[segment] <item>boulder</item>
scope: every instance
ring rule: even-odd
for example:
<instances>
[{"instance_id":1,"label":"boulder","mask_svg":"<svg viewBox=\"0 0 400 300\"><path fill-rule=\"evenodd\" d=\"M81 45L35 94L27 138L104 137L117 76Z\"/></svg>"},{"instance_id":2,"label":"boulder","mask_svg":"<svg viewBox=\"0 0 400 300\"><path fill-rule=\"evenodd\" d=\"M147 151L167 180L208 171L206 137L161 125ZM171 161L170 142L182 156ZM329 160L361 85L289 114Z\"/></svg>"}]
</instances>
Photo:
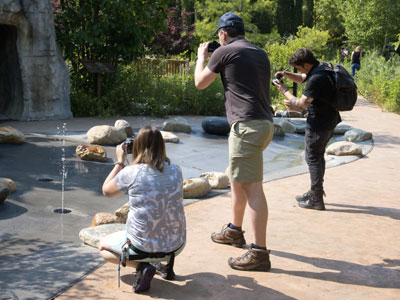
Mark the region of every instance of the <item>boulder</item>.
<instances>
[{"instance_id":1,"label":"boulder","mask_svg":"<svg viewBox=\"0 0 400 300\"><path fill-rule=\"evenodd\" d=\"M295 133L303 134L305 133L305 129L307 125L306 119L304 118L293 118L286 120L295 127Z\"/></svg>"},{"instance_id":2,"label":"boulder","mask_svg":"<svg viewBox=\"0 0 400 300\"><path fill-rule=\"evenodd\" d=\"M226 118L218 117L207 117L203 119L202 123L202 127L205 132L209 134L217 135L221 135L222 136L227 135L230 131L230 127L229 123Z\"/></svg>"},{"instance_id":3,"label":"boulder","mask_svg":"<svg viewBox=\"0 0 400 300\"><path fill-rule=\"evenodd\" d=\"M285 132L283 128L279 125L274 123L274 136L279 136L281 137L285 135Z\"/></svg>"},{"instance_id":4,"label":"boulder","mask_svg":"<svg viewBox=\"0 0 400 300\"><path fill-rule=\"evenodd\" d=\"M80 159L88 161L92 161L105 162L107 161L107 157L106 152L101 146L89 146L81 144L76 147L76 153Z\"/></svg>"},{"instance_id":5,"label":"boulder","mask_svg":"<svg viewBox=\"0 0 400 300\"><path fill-rule=\"evenodd\" d=\"M114 127L119 129L123 128L125 130L127 137L133 137L135 135L134 132L133 128L130 125L126 120L117 120L114 125Z\"/></svg>"},{"instance_id":6,"label":"boulder","mask_svg":"<svg viewBox=\"0 0 400 300\"><path fill-rule=\"evenodd\" d=\"M187 120L181 117L172 117L168 119L163 123L162 127L164 131L173 131L189 133L191 132L191 127L188 123Z\"/></svg>"},{"instance_id":7,"label":"boulder","mask_svg":"<svg viewBox=\"0 0 400 300\"><path fill-rule=\"evenodd\" d=\"M302 118L304 117L302 112L292 111L288 111L288 117L291 118Z\"/></svg>"},{"instance_id":8,"label":"boulder","mask_svg":"<svg viewBox=\"0 0 400 300\"><path fill-rule=\"evenodd\" d=\"M362 142L368 140L372 138L372 133L358 129L352 129L347 131L346 131L344 136L345 136L346 141L353 142Z\"/></svg>"},{"instance_id":9,"label":"boulder","mask_svg":"<svg viewBox=\"0 0 400 300\"><path fill-rule=\"evenodd\" d=\"M82 229L79 233L79 237L84 243L93 247L97 248L99 247L99 243L101 239L110 234L116 232L126 230L126 225L124 224L103 224L105 225L101 225L93 227L89 227Z\"/></svg>"},{"instance_id":10,"label":"boulder","mask_svg":"<svg viewBox=\"0 0 400 300\"><path fill-rule=\"evenodd\" d=\"M8 196L10 191L8 187L4 187L6 188L0 189L0 205L1 207L3 203L4 203Z\"/></svg>"},{"instance_id":11,"label":"boulder","mask_svg":"<svg viewBox=\"0 0 400 300\"><path fill-rule=\"evenodd\" d=\"M285 132L286 133L292 133L296 132L296 127L286 119L284 118L274 118L274 124L276 124L282 127L282 128Z\"/></svg>"},{"instance_id":12,"label":"boulder","mask_svg":"<svg viewBox=\"0 0 400 300\"><path fill-rule=\"evenodd\" d=\"M326 150L326 154L341 156L350 155L362 155L362 148L358 145L354 143L345 141L340 141L342 142L337 142L330 144Z\"/></svg>"},{"instance_id":13,"label":"boulder","mask_svg":"<svg viewBox=\"0 0 400 300\"><path fill-rule=\"evenodd\" d=\"M12 179L6 178L0 178L0 190L5 189L3 188L7 188L9 189L9 193L13 193L16 189L16 185L14 181Z\"/></svg>"},{"instance_id":14,"label":"boulder","mask_svg":"<svg viewBox=\"0 0 400 300\"><path fill-rule=\"evenodd\" d=\"M164 142L179 143L179 137L172 133L167 131L160 131L162 135Z\"/></svg>"},{"instance_id":15,"label":"boulder","mask_svg":"<svg viewBox=\"0 0 400 300\"><path fill-rule=\"evenodd\" d=\"M25 138L24 134L20 131L12 127L8 126L2 126L4 127L0 127L0 143L7 144L20 144L24 142Z\"/></svg>"},{"instance_id":16,"label":"boulder","mask_svg":"<svg viewBox=\"0 0 400 300\"><path fill-rule=\"evenodd\" d=\"M201 198L205 196L211 191L211 187L209 182L208 179L203 177L204 178L195 178L187 179L183 181L183 190L184 198L186 199L197 198Z\"/></svg>"},{"instance_id":17,"label":"boulder","mask_svg":"<svg viewBox=\"0 0 400 300\"><path fill-rule=\"evenodd\" d=\"M119 218L114 214L106 212L99 212L93 217L91 225L92 227L95 226L106 224L108 224L121 223Z\"/></svg>"},{"instance_id":18,"label":"boulder","mask_svg":"<svg viewBox=\"0 0 400 300\"><path fill-rule=\"evenodd\" d=\"M344 134L349 130L354 129L349 125L341 123L340 123L335 127L334 132L334 134Z\"/></svg>"},{"instance_id":19,"label":"boulder","mask_svg":"<svg viewBox=\"0 0 400 300\"><path fill-rule=\"evenodd\" d=\"M129 207L129 203L126 203L114 212L114 213L119 219L121 223L126 223L127 217L128 217Z\"/></svg>"},{"instance_id":20,"label":"boulder","mask_svg":"<svg viewBox=\"0 0 400 300\"><path fill-rule=\"evenodd\" d=\"M210 185L212 189L225 189L229 187L230 183L229 177L223 172L205 172L207 173L203 173L199 176L202 177L207 178Z\"/></svg>"},{"instance_id":21,"label":"boulder","mask_svg":"<svg viewBox=\"0 0 400 300\"><path fill-rule=\"evenodd\" d=\"M116 145L122 143L127 137L126 133L124 128L117 128L112 126L106 125L101 125L99 126L95 126L90 129L87 133L88 141L90 144L109 145Z\"/></svg>"}]
</instances>

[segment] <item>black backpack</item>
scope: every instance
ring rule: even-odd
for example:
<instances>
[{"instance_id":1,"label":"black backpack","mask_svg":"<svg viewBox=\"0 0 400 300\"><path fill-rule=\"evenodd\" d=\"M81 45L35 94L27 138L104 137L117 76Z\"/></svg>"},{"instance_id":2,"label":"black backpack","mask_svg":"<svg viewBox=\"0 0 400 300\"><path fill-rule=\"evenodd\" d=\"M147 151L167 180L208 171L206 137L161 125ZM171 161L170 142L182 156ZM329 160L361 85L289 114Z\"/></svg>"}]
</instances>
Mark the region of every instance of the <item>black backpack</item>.
<instances>
[{"instance_id":1,"label":"black backpack","mask_svg":"<svg viewBox=\"0 0 400 300\"><path fill-rule=\"evenodd\" d=\"M357 100L357 87L352 76L348 72L343 65L339 64L333 65L329 63L322 63L322 69L331 73L331 77L333 81L333 86L335 87L335 91L336 95L332 99L330 103L337 111L348 111L352 110Z\"/></svg>"}]
</instances>

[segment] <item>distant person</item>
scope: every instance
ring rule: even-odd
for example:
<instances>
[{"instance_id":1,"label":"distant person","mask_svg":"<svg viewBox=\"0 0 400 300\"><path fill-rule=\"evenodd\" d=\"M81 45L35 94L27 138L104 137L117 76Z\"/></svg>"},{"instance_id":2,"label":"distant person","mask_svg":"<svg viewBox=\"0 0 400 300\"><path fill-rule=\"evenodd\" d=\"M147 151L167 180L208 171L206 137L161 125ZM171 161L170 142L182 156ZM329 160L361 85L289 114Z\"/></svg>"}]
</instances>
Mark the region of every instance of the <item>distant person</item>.
<instances>
[{"instance_id":1,"label":"distant person","mask_svg":"<svg viewBox=\"0 0 400 300\"><path fill-rule=\"evenodd\" d=\"M357 69L358 72L359 71L361 67L361 62L362 58L361 47L359 46L357 46L351 55L351 63L352 75L354 78Z\"/></svg>"},{"instance_id":2,"label":"distant person","mask_svg":"<svg viewBox=\"0 0 400 300\"><path fill-rule=\"evenodd\" d=\"M340 58L340 62L343 63L344 63L345 58L348 56L349 52L349 51L346 46L345 47L341 49L340 54L341 54Z\"/></svg>"},{"instance_id":3,"label":"distant person","mask_svg":"<svg viewBox=\"0 0 400 300\"><path fill-rule=\"evenodd\" d=\"M232 221L224 226L221 231L211 235L212 241L222 244L227 244L239 247L244 247L246 243L242 229L243 218L247 204L249 209L254 238L254 242L242 256L235 258L231 258L227 261L231 268L246 271L252 270L269 271L271 267L269 253L266 247L266 236L268 216L268 208L262 184L263 176L263 152L269 144L273 136L273 115L270 103L270 61L265 51L246 40L245 35L244 24L241 18L232 12L227 12L219 18L217 32L221 46L213 52L208 51L209 42L201 44L198 49L198 58L195 71L195 85L200 90L208 87L220 73L225 93L225 104L228 121L231 127L228 143L229 147L229 174L232 192ZM205 67L206 61L210 56L210 60Z\"/></svg>"},{"instance_id":4,"label":"distant person","mask_svg":"<svg viewBox=\"0 0 400 300\"><path fill-rule=\"evenodd\" d=\"M326 146L330 139L333 135L335 126L342 121L339 112L335 110L329 102L332 101L332 97L335 93L333 82L330 77L330 72L321 71L326 67L318 61L310 50L303 48L294 52L289 59L289 64L297 69L300 73L293 73L285 71L280 71L275 74L275 77L279 78L283 76L299 84L306 82L306 86L304 90L301 98L296 98L282 81L273 81L279 91L287 98L283 101L289 110L303 111L304 109L308 109L307 122L305 133L305 158L310 172L311 186L309 190L301 196L296 196L297 204L302 208L320 210L325 210L323 196L325 195L323 186L325 169L325 161L324 156Z\"/></svg>"},{"instance_id":5,"label":"distant person","mask_svg":"<svg viewBox=\"0 0 400 300\"><path fill-rule=\"evenodd\" d=\"M127 192L129 197L129 211L126 223L126 230L114 233L107 236L100 241L100 253L106 261L118 264L122 254L127 253L126 265L136 267L136 280L133 286L134 291L138 293L149 289L151 281L156 271L156 267L150 262L170 261L166 267L159 264L160 272L164 271L163 277L167 279L173 279L175 275L173 269L174 257L180 253L184 247L186 235L185 215L183 205L183 183L181 169L167 158L165 146L161 133L155 127L147 126L139 131L132 145L132 163L128 166L124 166L127 154L126 145L122 144L116 147L117 162L105 180L102 189L104 195L111 198L119 196Z\"/></svg>"}]
</instances>

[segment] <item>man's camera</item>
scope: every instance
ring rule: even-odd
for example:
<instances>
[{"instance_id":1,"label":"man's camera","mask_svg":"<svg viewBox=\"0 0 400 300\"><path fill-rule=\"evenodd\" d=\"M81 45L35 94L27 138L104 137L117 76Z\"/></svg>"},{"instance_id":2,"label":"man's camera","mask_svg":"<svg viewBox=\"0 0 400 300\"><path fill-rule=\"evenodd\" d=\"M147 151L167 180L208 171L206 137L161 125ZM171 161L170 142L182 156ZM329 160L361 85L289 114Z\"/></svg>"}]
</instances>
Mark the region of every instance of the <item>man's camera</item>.
<instances>
[{"instance_id":1,"label":"man's camera","mask_svg":"<svg viewBox=\"0 0 400 300\"><path fill-rule=\"evenodd\" d=\"M282 80L278 79L273 79L272 82L274 85L279 85L283 83Z\"/></svg>"},{"instance_id":2,"label":"man's camera","mask_svg":"<svg viewBox=\"0 0 400 300\"><path fill-rule=\"evenodd\" d=\"M124 141L122 146L126 153L128 154L132 154L132 150L134 139L134 137L129 137Z\"/></svg>"},{"instance_id":3,"label":"man's camera","mask_svg":"<svg viewBox=\"0 0 400 300\"><path fill-rule=\"evenodd\" d=\"M210 52L210 53L215 51L215 50L221 46L218 42L214 41L211 41L208 45L208 52Z\"/></svg>"}]
</instances>

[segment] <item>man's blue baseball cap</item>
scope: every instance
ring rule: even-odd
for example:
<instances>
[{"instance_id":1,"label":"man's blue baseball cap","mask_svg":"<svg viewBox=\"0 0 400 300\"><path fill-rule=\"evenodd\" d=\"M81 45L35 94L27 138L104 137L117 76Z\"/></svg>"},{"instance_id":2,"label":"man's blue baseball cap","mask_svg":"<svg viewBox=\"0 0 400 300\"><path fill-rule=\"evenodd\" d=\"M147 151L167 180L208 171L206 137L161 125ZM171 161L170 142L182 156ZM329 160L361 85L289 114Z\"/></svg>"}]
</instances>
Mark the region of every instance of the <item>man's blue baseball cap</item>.
<instances>
[{"instance_id":1,"label":"man's blue baseball cap","mask_svg":"<svg viewBox=\"0 0 400 300\"><path fill-rule=\"evenodd\" d=\"M218 28L215 33L216 35L220 29L223 28L230 27L242 29L244 32L244 24L242 18L239 17L239 16L232 12L228 12L223 15L220 18L218 22Z\"/></svg>"}]
</instances>

